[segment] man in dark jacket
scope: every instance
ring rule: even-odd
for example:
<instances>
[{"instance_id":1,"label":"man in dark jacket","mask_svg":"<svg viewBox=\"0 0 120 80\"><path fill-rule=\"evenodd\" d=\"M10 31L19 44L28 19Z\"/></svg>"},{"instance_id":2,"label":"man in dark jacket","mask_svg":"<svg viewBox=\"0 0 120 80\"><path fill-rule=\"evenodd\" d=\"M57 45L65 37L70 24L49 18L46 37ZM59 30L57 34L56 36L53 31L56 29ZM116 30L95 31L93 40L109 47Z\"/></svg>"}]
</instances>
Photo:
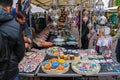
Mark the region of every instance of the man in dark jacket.
<instances>
[{"instance_id":1,"label":"man in dark jacket","mask_svg":"<svg viewBox=\"0 0 120 80\"><path fill-rule=\"evenodd\" d=\"M1 79L4 80L15 80L15 78L18 74L19 70L18 69L18 64L22 59L24 57L24 53L25 49L24 42L20 29L20 26L13 17L9 14L13 1L14 0L0 0L0 30L6 33L7 34L7 38L9 42L9 44L10 48L9 46L11 53L10 51L10 56L9 65L6 71L7 71L7 75L6 73L5 76L7 79ZM4 68L3 64L6 64L4 63L2 64L1 62L0 65L0 71L4 69Z\"/></svg>"}]
</instances>

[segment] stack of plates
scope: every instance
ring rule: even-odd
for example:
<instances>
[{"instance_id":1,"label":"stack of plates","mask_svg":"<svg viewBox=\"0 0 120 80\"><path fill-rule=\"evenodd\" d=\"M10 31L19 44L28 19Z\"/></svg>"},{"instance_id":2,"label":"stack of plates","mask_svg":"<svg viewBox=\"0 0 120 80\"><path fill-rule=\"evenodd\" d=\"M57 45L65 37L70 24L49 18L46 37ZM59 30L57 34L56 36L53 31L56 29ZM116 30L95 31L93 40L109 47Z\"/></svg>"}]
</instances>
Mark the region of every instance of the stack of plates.
<instances>
[{"instance_id":1,"label":"stack of plates","mask_svg":"<svg viewBox=\"0 0 120 80\"><path fill-rule=\"evenodd\" d=\"M55 45L64 45L65 44L64 40L65 42L64 38L57 38L53 40Z\"/></svg>"}]
</instances>

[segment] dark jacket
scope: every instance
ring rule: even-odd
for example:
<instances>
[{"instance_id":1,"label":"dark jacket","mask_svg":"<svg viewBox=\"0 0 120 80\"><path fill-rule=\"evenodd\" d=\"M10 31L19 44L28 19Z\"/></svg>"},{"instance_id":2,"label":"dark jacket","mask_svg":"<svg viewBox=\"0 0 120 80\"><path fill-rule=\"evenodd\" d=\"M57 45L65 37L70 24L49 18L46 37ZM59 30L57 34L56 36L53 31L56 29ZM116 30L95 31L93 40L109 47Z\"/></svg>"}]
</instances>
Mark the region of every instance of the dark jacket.
<instances>
[{"instance_id":1,"label":"dark jacket","mask_svg":"<svg viewBox=\"0 0 120 80\"><path fill-rule=\"evenodd\" d=\"M89 22L87 20L86 24L85 22L83 22L82 27L82 38L86 39L87 37L88 39L87 35L89 34L89 30L88 26L87 26Z\"/></svg>"},{"instance_id":2,"label":"dark jacket","mask_svg":"<svg viewBox=\"0 0 120 80\"><path fill-rule=\"evenodd\" d=\"M24 47L24 42L20 29L21 31L20 26L15 20L12 16L3 9L0 8L0 30L6 33L8 36L7 35L8 39L11 53L10 51L10 56L11 54L10 58L9 63L8 73L6 77L9 78L6 80L8 80L14 77L18 74L18 64L22 59L24 57L25 45ZM3 64L1 63L0 62L0 67L1 69L4 68Z\"/></svg>"}]
</instances>

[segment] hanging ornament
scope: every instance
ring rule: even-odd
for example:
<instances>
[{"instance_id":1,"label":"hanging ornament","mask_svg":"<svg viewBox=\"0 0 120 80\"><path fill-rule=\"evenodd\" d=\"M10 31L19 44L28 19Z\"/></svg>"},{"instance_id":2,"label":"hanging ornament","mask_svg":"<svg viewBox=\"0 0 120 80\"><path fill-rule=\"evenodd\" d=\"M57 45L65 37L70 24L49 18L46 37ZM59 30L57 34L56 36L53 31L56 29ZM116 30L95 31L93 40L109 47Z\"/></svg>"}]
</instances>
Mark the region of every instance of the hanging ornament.
<instances>
[{"instance_id":1,"label":"hanging ornament","mask_svg":"<svg viewBox=\"0 0 120 80\"><path fill-rule=\"evenodd\" d=\"M97 14L99 11L99 9L98 11L95 7L93 10L93 13Z\"/></svg>"},{"instance_id":2,"label":"hanging ornament","mask_svg":"<svg viewBox=\"0 0 120 80\"><path fill-rule=\"evenodd\" d=\"M57 24L54 20L53 25L53 26L57 26Z\"/></svg>"},{"instance_id":3,"label":"hanging ornament","mask_svg":"<svg viewBox=\"0 0 120 80\"><path fill-rule=\"evenodd\" d=\"M77 5L74 9L75 13L76 12L78 11L78 7Z\"/></svg>"},{"instance_id":4,"label":"hanging ornament","mask_svg":"<svg viewBox=\"0 0 120 80\"><path fill-rule=\"evenodd\" d=\"M69 13L68 18L72 18L73 17L71 11L70 14Z\"/></svg>"},{"instance_id":5,"label":"hanging ornament","mask_svg":"<svg viewBox=\"0 0 120 80\"><path fill-rule=\"evenodd\" d=\"M58 20L59 18L59 16L57 14L54 16L55 20Z\"/></svg>"},{"instance_id":6,"label":"hanging ornament","mask_svg":"<svg viewBox=\"0 0 120 80\"><path fill-rule=\"evenodd\" d=\"M47 11L50 13L54 10L51 8Z\"/></svg>"},{"instance_id":7,"label":"hanging ornament","mask_svg":"<svg viewBox=\"0 0 120 80\"><path fill-rule=\"evenodd\" d=\"M101 9L100 12L100 14L105 14L105 10L103 9Z\"/></svg>"}]
</instances>

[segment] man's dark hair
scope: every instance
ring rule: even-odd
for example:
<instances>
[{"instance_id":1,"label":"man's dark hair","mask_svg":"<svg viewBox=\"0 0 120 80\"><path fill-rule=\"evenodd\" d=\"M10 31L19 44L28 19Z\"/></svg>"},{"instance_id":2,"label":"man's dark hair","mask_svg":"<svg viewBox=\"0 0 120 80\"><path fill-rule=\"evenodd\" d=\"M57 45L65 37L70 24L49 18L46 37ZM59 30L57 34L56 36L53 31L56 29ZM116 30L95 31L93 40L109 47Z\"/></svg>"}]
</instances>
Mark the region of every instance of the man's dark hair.
<instances>
[{"instance_id":1,"label":"man's dark hair","mask_svg":"<svg viewBox=\"0 0 120 80\"><path fill-rule=\"evenodd\" d=\"M0 0L0 6L4 7L11 6L12 6L13 2L13 0Z\"/></svg>"},{"instance_id":2,"label":"man's dark hair","mask_svg":"<svg viewBox=\"0 0 120 80\"><path fill-rule=\"evenodd\" d=\"M23 11L18 11L18 14L17 12L16 17L22 19L24 17L26 17L26 13Z\"/></svg>"}]
</instances>

